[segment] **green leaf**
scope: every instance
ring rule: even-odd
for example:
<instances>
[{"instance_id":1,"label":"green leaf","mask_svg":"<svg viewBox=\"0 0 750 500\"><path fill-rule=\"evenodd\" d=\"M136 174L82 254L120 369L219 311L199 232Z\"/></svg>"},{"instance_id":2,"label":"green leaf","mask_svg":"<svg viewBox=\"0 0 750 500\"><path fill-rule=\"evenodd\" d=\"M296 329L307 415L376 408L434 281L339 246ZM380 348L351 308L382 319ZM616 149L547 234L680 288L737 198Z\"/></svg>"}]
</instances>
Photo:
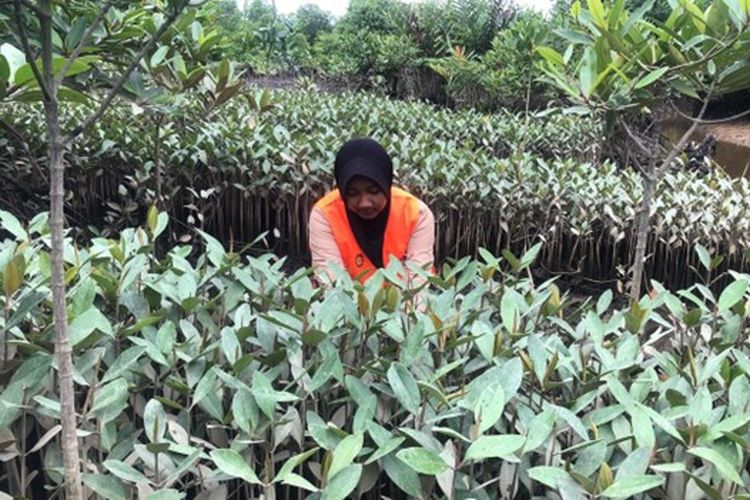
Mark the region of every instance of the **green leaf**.
<instances>
[{"instance_id":1,"label":"green leaf","mask_svg":"<svg viewBox=\"0 0 750 500\"><path fill-rule=\"evenodd\" d=\"M93 413L111 406L118 405L126 400L128 393L128 382L123 378L118 378L99 389L94 398L94 402L90 410Z\"/></svg>"},{"instance_id":2,"label":"green leaf","mask_svg":"<svg viewBox=\"0 0 750 500\"><path fill-rule=\"evenodd\" d=\"M65 46L70 53L78 45L81 40L86 28L86 19L83 17L79 17L72 24L65 38Z\"/></svg>"},{"instance_id":3,"label":"green leaf","mask_svg":"<svg viewBox=\"0 0 750 500\"><path fill-rule=\"evenodd\" d=\"M679 463L670 463L654 465L650 466L651 469L657 472L667 473L682 472L686 470L685 463L677 462Z\"/></svg>"},{"instance_id":4,"label":"green leaf","mask_svg":"<svg viewBox=\"0 0 750 500\"><path fill-rule=\"evenodd\" d=\"M327 475L332 478L341 470L350 465L362 449L364 436L362 432L360 432L346 437L337 445L333 452L333 458Z\"/></svg>"},{"instance_id":5,"label":"green leaf","mask_svg":"<svg viewBox=\"0 0 750 500\"><path fill-rule=\"evenodd\" d=\"M547 439L553 431L556 419L555 413L551 409L547 408L543 412L532 417L528 425L528 429L526 435L526 441L523 448L522 454L533 450L545 443Z\"/></svg>"},{"instance_id":6,"label":"green leaf","mask_svg":"<svg viewBox=\"0 0 750 500\"><path fill-rule=\"evenodd\" d=\"M671 436L679 441L679 442L684 444L684 440L680 434L667 418L666 418L656 411L640 403L636 403L636 406L646 414L655 424L661 428Z\"/></svg>"},{"instance_id":7,"label":"green leaf","mask_svg":"<svg viewBox=\"0 0 750 500\"><path fill-rule=\"evenodd\" d=\"M614 30L620 21L625 3L625 0L615 0L614 4L607 17L608 25L608 30Z\"/></svg>"},{"instance_id":8,"label":"green leaf","mask_svg":"<svg viewBox=\"0 0 750 500\"><path fill-rule=\"evenodd\" d=\"M113 474L121 479L138 484L148 484L148 478L140 472L131 466L123 462L115 460L105 460L102 465Z\"/></svg>"},{"instance_id":9,"label":"green leaf","mask_svg":"<svg viewBox=\"0 0 750 500\"><path fill-rule=\"evenodd\" d=\"M305 345L314 346L319 344L327 338L327 334L320 330L315 329L311 329L303 333L301 337L302 341Z\"/></svg>"},{"instance_id":10,"label":"green leaf","mask_svg":"<svg viewBox=\"0 0 750 500\"><path fill-rule=\"evenodd\" d=\"M648 86L657 81L661 79L670 69L669 67L663 67L652 71L642 78L637 82L634 88L637 90Z\"/></svg>"},{"instance_id":11,"label":"green leaf","mask_svg":"<svg viewBox=\"0 0 750 500\"><path fill-rule=\"evenodd\" d=\"M20 288L24 281L26 265L23 254L17 254L8 262L3 271L2 276L3 291L6 297L10 297L14 295L16 291Z\"/></svg>"},{"instance_id":12,"label":"green leaf","mask_svg":"<svg viewBox=\"0 0 750 500\"><path fill-rule=\"evenodd\" d=\"M10 78L10 67L8 62L6 58L0 53L0 81L7 82Z\"/></svg>"},{"instance_id":13,"label":"green leaf","mask_svg":"<svg viewBox=\"0 0 750 500\"><path fill-rule=\"evenodd\" d=\"M746 23L748 18L748 12L749 8L744 0L724 0L730 11L730 12L734 18L736 27Z\"/></svg>"},{"instance_id":14,"label":"green leaf","mask_svg":"<svg viewBox=\"0 0 750 500\"><path fill-rule=\"evenodd\" d=\"M27 241L29 237L26 231L16 217L9 212L0 209L0 223L4 229L10 233L17 241Z\"/></svg>"},{"instance_id":15,"label":"green leaf","mask_svg":"<svg viewBox=\"0 0 750 500\"><path fill-rule=\"evenodd\" d=\"M161 403L155 399L151 399L145 406L143 418L144 422L144 428L146 435L151 442L154 443L160 442L163 437L167 427L167 416Z\"/></svg>"},{"instance_id":16,"label":"green leaf","mask_svg":"<svg viewBox=\"0 0 750 500\"><path fill-rule=\"evenodd\" d=\"M494 435L490 436L482 436L471 444L466 452L464 461L475 460L479 460L487 458L501 458L512 454L522 447L525 441L525 437L518 435Z\"/></svg>"},{"instance_id":17,"label":"green leaf","mask_svg":"<svg viewBox=\"0 0 750 500\"><path fill-rule=\"evenodd\" d=\"M153 235L157 225L158 219L158 210L155 205L151 205L149 209L148 208L146 223L147 221L147 227L150 233Z\"/></svg>"},{"instance_id":18,"label":"green leaf","mask_svg":"<svg viewBox=\"0 0 750 500\"><path fill-rule=\"evenodd\" d=\"M725 359L732 353L732 349L725 349L723 352L716 356L712 356L705 364L705 365L701 371L698 380L698 385L701 385L716 375L719 371Z\"/></svg>"},{"instance_id":19,"label":"green leaf","mask_svg":"<svg viewBox=\"0 0 750 500\"><path fill-rule=\"evenodd\" d=\"M205 372L200 380L197 384L194 391L193 400L191 404L191 408L195 406L208 396L208 395L214 391L216 380L216 374L213 368L212 368Z\"/></svg>"},{"instance_id":20,"label":"green leaf","mask_svg":"<svg viewBox=\"0 0 750 500\"><path fill-rule=\"evenodd\" d=\"M95 331L97 331L113 337L114 332L108 318L95 306L91 306L87 311L80 315L75 317L69 326L69 334L71 343L75 346L82 342Z\"/></svg>"},{"instance_id":21,"label":"green leaf","mask_svg":"<svg viewBox=\"0 0 750 500\"><path fill-rule=\"evenodd\" d=\"M159 443L149 443L146 447L147 451L154 454L164 453L168 451L171 445L169 442L161 442Z\"/></svg>"},{"instance_id":22,"label":"green leaf","mask_svg":"<svg viewBox=\"0 0 750 500\"><path fill-rule=\"evenodd\" d=\"M400 446L407 438L401 437L392 437L381 446L365 461L365 466L389 454Z\"/></svg>"},{"instance_id":23,"label":"green leaf","mask_svg":"<svg viewBox=\"0 0 750 500\"><path fill-rule=\"evenodd\" d=\"M419 389L415 380L406 367L396 362L391 364L387 374L388 381L397 399L407 410L413 414L417 414L419 411L421 400Z\"/></svg>"},{"instance_id":24,"label":"green leaf","mask_svg":"<svg viewBox=\"0 0 750 500\"><path fill-rule=\"evenodd\" d=\"M502 383L497 382L486 388L480 395L474 411L475 417L475 421L479 423L478 432L483 433L494 425L500 418L506 403L505 398L505 390Z\"/></svg>"},{"instance_id":25,"label":"green leaf","mask_svg":"<svg viewBox=\"0 0 750 500\"><path fill-rule=\"evenodd\" d=\"M314 392L324 385L335 373L341 369L341 364L337 351L331 351L326 357L323 362L315 372L309 386L309 391Z\"/></svg>"},{"instance_id":26,"label":"green leaf","mask_svg":"<svg viewBox=\"0 0 750 500\"><path fill-rule=\"evenodd\" d=\"M472 324L471 333L474 338L474 342L478 349L486 361L490 362L494 357L495 342L496 338L495 334L487 323L483 321L476 321Z\"/></svg>"},{"instance_id":27,"label":"green leaf","mask_svg":"<svg viewBox=\"0 0 750 500\"><path fill-rule=\"evenodd\" d=\"M538 255L542 248L542 243L540 242L534 245L524 253L520 260L520 269L523 269L531 265L536 259Z\"/></svg>"},{"instance_id":28,"label":"green leaf","mask_svg":"<svg viewBox=\"0 0 750 500\"><path fill-rule=\"evenodd\" d=\"M146 348L142 346L134 346L127 349L120 354L105 373L105 374L100 383L106 383L119 377L138 361L140 357L146 350Z\"/></svg>"},{"instance_id":29,"label":"green leaf","mask_svg":"<svg viewBox=\"0 0 750 500\"><path fill-rule=\"evenodd\" d=\"M315 492L320 490L312 484L305 478L295 473L289 473L282 482L291 486L303 489L308 491Z\"/></svg>"},{"instance_id":30,"label":"green leaf","mask_svg":"<svg viewBox=\"0 0 750 500\"><path fill-rule=\"evenodd\" d=\"M326 425L322 419L316 414L308 410L307 415L308 427L310 434L319 445L327 450L333 450L341 441L345 437L344 432L334 427Z\"/></svg>"},{"instance_id":31,"label":"green leaf","mask_svg":"<svg viewBox=\"0 0 750 500\"><path fill-rule=\"evenodd\" d=\"M231 365L235 364L242 354L242 348L235 332L232 328L226 327L221 330L221 345L222 351Z\"/></svg>"},{"instance_id":32,"label":"green leaf","mask_svg":"<svg viewBox=\"0 0 750 500\"><path fill-rule=\"evenodd\" d=\"M316 447L304 452L296 455L286 460L281 468L272 482L285 481L288 476L292 474L294 469L316 453L320 449Z\"/></svg>"},{"instance_id":33,"label":"green leaf","mask_svg":"<svg viewBox=\"0 0 750 500\"><path fill-rule=\"evenodd\" d=\"M664 481L663 477L655 475L640 475L627 478L627 480L622 480L616 481L610 486L602 492L602 496L612 498L628 498L644 492L662 485Z\"/></svg>"},{"instance_id":34,"label":"green leaf","mask_svg":"<svg viewBox=\"0 0 750 500\"><path fill-rule=\"evenodd\" d=\"M343 500L355 489L359 481L362 471L362 464L354 464L345 468L332 477L321 494L321 500Z\"/></svg>"},{"instance_id":35,"label":"green leaf","mask_svg":"<svg viewBox=\"0 0 750 500\"><path fill-rule=\"evenodd\" d=\"M648 0L643 4L638 9L628 16L628 19L625 25L621 31L622 34L628 34L635 25L644 17L646 13L650 12L653 8L656 0Z\"/></svg>"},{"instance_id":36,"label":"green leaf","mask_svg":"<svg viewBox=\"0 0 750 500\"><path fill-rule=\"evenodd\" d=\"M687 475L691 477L702 491L704 492L709 500L725 500L725 497L719 493L716 489L709 484L704 481L699 477L695 475L689 471L687 471Z\"/></svg>"},{"instance_id":37,"label":"green leaf","mask_svg":"<svg viewBox=\"0 0 750 500\"><path fill-rule=\"evenodd\" d=\"M126 493L121 483L116 479L110 476L102 474L84 474L82 478L84 484L101 497L104 498L114 500L126 500L127 498Z\"/></svg>"},{"instance_id":38,"label":"green leaf","mask_svg":"<svg viewBox=\"0 0 750 500\"><path fill-rule=\"evenodd\" d=\"M259 414L257 406L254 401L251 392L246 389L241 389L235 393L232 404L232 410L235 424L246 433L251 434L254 426L257 422Z\"/></svg>"},{"instance_id":39,"label":"green leaf","mask_svg":"<svg viewBox=\"0 0 750 500\"><path fill-rule=\"evenodd\" d=\"M530 360L531 360L533 371L538 381L542 382L546 370L547 358L546 348L544 342L540 339L538 335L533 335L533 334L527 337L527 348Z\"/></svg>"},{"instance_id":40,"label":"green leaf","mask_svg":"<svg viewBox=\"0 0 750 500\"><path fill-rule=\"evenodd\" d=\"M14 76L14 84L19 87L25 85L37 85L36 79L30 64L26 63L17 70ZM92 63L99 59L95 56L83 56L77 58L70 66L65 77L69 77L77 75L90 69ZM57 73L61 72L67 61L67 57L55 56L53 60L53 73ZM42 64L41 59L37 59L36 63L41 72Z\"/></svg>"},{"instance_id":41,"label":"green leaf","mask_svg":"<svg viewBox=\"0 0 750 500\"><path fill-rule=\"evenodd\" d=\"M576 472L584 476L589 476L599 469L605 460L607 452L607 445L602 439L594 441L588 441L580 444L581 448L577 450L577 456L574 467Z\"/></svg>"},{"instance_id":42,"label":"green leaf","mask_svg":"<svg viewBox=\"0 0 750 500\"><path fill-rule=\"evenodd\" d=\"M651 461L651 448L646 446L637 449L630 453L622 463L618 467L614 482L623 481L623 482L627 479L644 475Z\"/></svg>"},{"instance_id":43,"label":"green leaf","mask_svg":"<svg viewBox=\"0 0 750 500\"><path fill-rule=\"evenodd\" d=\"M184 498L185 494L178 491L174 489L166 489L150 493L145 500L180 500Z\"/></svg>"},{"instance_id":44,"label":"green leaf","mask_svg":"<svg viewBox=\"0 0 750 500\"><path fill-rule=\"evenodd\" d=\"M418 498L423 498L421 483L418 475L414 470L407 466L399 459L392 454L383 458L382 463L388 477L404 492L411 497Z\"/></svg>"},{"instance_id":45,"label":"green leaf","mask_svg":"<svg viewBox=\"0 0 750 500\"><path fill-rule=\"evenodd\" d=\"M279 402L290 402L299 399L296 395L283 391L277 391L273 389L271 382L263 372L256 371L253 375L252 393L258 405L263 413L270 418L273 418L276 406Z\"/></svg>"},{"instance_id":46,"label":"green leaf","mask_svg":"<svg viewBox=\"0 0 750 500\"><path fill-rule=\"evenodd\" d=\"M4 58L8 66L8 75L3 79L9 82L13 81L15 73L19 67L23 66L26 62L25 54L19 49L8 43L0 44L0 53Z\"/></svg>"},{"instance_id":47,"label":"green leaf","mask_svg":"<svg viewBox=\"0 0 750 500\"><path fill-rule=\"evenodd\" d=\"M441 473L447 469L448 465L439 455L432 451L419 447L413 447L400 450L396 455L398 458L414 470L419 473L430 475L436 475Z\"/></svg>"},{"instance_id":48,"label":"green leaf","mask_svg":"<svg viewBox=\"0 0 750 500\"><path fill-rule=\"evenodd\" d=\"M629 409L632 419L632 426L637 445L641 447L653 447L656 439L654 429L648 414L638 407L636 406Z\"/></svg>"},{"instance_id":49,"label":"green leaf","mask_svg":"<svg viewBox=\"0 0 750 500\"><path fill-rule=\"evenodd\" d=\"M718 308L721 313L730 309L745 297L744 296L747 291L749 283L747 279L742 279L735 281L725 288L721 294L718 301Z\"/></svg>"},{"instance_id":50,"label":"green leaf","mask_svg":"<svg viewBox=\"0 0 750 500\"><path fill-rule=\"evenodd\" d=\"M558 483L561 479L570 478L568 472L561 468L548 466L537 466L529 469L528 474L531 479L554 489L558 488Z\"/></svg>"},{"instance_id":51,"label":"green leaf","mask_svg":"<svg viewBox=\"0 0 750 500\"><path fill-rule=\"evenodd\" d=\"M535 50L545 59L549 62L556 65L563 66L565 65L563 57L559 52L552 48L548 47L536 47Z\"/></svg>"},{"instance_id":52,"label":"green leaf","mask_svg":"<svg viewBox=\"0 0 750 500\"><path fill-rule=\"evenodd\" d=\"M513 296L510 291L506 291L501 298L501 311L500 309L502 323L507 332L511 334L515 334L519 315L517 306Z\"/></svg>"},{"instance_id":53,"label":"green leaf","mask_svg":"<svg viewBox=\"0 0 750 500\"><path fill-rule=\"evenodd\" d=\"M729 399L729 415L745 415L750 407L750 383L745 375L741 374L734 379L730 385L728 393Z\"/></svg>"},{"instance_id":54,"label":"green leaf","mask_svg":"<svg viewBox=\"0 0 750 500\"><path fill-rule=\"evenodd\" d=\"M582 91L585 97L590 97L596 81L598 73L598 60L596 52L592 47L587 47L584 52L581 66L579 72L579 79Z\"/></svg>"},{"instance_id":55,"label":"green leaf","mask_svg":"<svg viewBox=\"0 0 750 500\"><path fill-rule=\"evenodd\" d=\"M220 471L228 475L242 479L247 482L253 484L261 484L256 474L243 458L237 451L229 449L217 449L210 453L211 458Z\"/></svg>"},{"instance_id":56,"label":"green leaf","mask_svg":"<svg viewBox=\"0 0 750 500\"><path fill-rule=\"evenodd\" d=\"M165 45L160 47L152 56L150 60L150 65L152 68L162 63L166 56L170 48L170 47Z\"/></svg>"},{"instance_id":57,"label":"green leaf","mask_svg":"<svg viewBox=\"0 0 750 500\"><path fill-rule=\"evenodd\" d=\"M607 23L605 15L605 10L601 0L587 0L587 4L588 8L592 15L595 22L596 22L597 26L605 30L607 29Z\"/></svg>"},{"instance_id":58,"label":"green leaf","mask_svg":"<svg viewBox=\"0 0 750 500\"><path fill-rule=\"evenodd\" d=\"M732 464L718 452L714 449L702 447L696 447L686 450L691 454L699 457L713 464L721 476L727 480L734 482L741 486L744 484L744 483Z\"/></svg>"}]
</instances>

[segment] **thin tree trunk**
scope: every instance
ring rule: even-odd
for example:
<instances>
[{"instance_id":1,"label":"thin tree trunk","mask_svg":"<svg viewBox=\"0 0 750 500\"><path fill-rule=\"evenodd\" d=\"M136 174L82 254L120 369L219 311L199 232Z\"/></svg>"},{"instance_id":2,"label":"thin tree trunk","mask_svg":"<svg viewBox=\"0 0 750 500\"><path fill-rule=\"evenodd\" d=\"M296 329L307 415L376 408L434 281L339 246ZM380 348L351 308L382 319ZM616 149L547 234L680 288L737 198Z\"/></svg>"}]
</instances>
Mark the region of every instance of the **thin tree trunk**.
<instances>
[{"instance_id":1,"label":"thin tree trunk","mask_svg":"<svg viewBox=\"0 0 750 500\"><path fill-rule=\"evenodd\" d=\"M653 197L655 185L657 181L654 177L654 164L652 160L647 171L642 176L643 193L638 215L637 224L636 251L633 263L632 274L632 282L630 290L630 295L631 301L639 301L640 297L645 265L645 257L649 233L650 213Z\"/></svg>"},{"instance_id":2,"label":"thin tree trunk","mask_svg":"<svg viewBox=\"0 0 750 500\"><path fill-rule=\"evenodd\" d=\"M158 209L162 209L162 174L161 151L161 140L160 136L161 130L161 126L164 115L158 112L156 119L156 127L154 139L155 183L156 181L155 192L156 192L155 197L154 204Z\"/></svg>"},{"instance_id":3,"label":"thin tree trunk","mask_svg":"<svg viewBox=\"0 0 750 500\"><path fill-rule=\"evenodd\" d=\"M67 329L66 292L64 277L64 174L63 151L60 143L57 110L57 103L53 101L48 106L47 119L48 123L51 188L50 194L51 206L52 256L52 279L53 313L55 332L55 355L58 366L58 376L62 431L62 447L66 487L69 500L82 498L81 489L80 462L77 435L77 426L73 377L72 348Z\"/></svg>"},{"instance_id":4,"label":"thin tree trunk","mask_svg":"<svg viewBox=\"0 0 750 500\"><path fill-rule=\"evenodd\" d=\"M688 141L702 120L714 91L714 81L704 97L700 112L697 117L691 119L691 125L669 151L658 167L656 165L658 154L656 150L650 152L651 156L648 161L646 171L642 173L643 195L638 216L637 227L636 252L632 267L632 280L630 292L631 302L640 300L642 282L644 273L646 249L650 230L650 212L656 185L665 175L675 159L684 149ZM650 133L653 138L652 144L658 148L661 135L661 123L656 121ZM629 128L626 123L625 129L631 139L631 143L650 154L644 145Z\"/></svg>"},{"instance_id":5,"label":"thin tree trunk","mask_svg":"<svg viewBox=\"0 0 750 500\"><path fill-rule=\"evenodd\" d=\"M50 0L41 0L40 5L46 15L40 16L44 78L49 94L49 99L45 101L45 110L48 138L48 156L50 172L50 204L51 234L53 315L55 334L55 356L58 367L58 377L62 434L62 447L65 484L67 493L66 497L70 500L82 499L82 491L75 402L75 391L73 377L72 348L67 329L66 293L64 263L64 165L62 140L59 126L57 88L54 82L52 59L53 50Z\"/></svg>"}]
</instances>

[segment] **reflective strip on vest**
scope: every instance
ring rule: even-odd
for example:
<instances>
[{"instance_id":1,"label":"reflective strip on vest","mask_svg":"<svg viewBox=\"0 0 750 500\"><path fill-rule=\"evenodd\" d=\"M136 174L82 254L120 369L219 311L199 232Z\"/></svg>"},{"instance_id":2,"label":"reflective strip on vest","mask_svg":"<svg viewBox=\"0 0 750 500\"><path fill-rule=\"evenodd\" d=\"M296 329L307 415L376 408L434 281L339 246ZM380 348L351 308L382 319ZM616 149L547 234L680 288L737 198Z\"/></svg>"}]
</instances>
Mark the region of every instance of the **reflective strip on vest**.
<instances>
[{"instance_id":1,"label":"reflective strip on vest","mask_svg":"<svg viewBox=\"0 0 750 500\"><path fill-rule=\"evenodd\" d=\"M362 250L351 229L346 213L344 201L337 189L327 194L315 204L322 212L330 225L346 270L352 278L364 282L376 272L376 267ZM392 257L402 261L405 259L409 241L419 218L419 204L418 199L409 193L396 187L391 187L391 205L383 242L383 262L386 267Z\"/></svg>"}]
</instances>

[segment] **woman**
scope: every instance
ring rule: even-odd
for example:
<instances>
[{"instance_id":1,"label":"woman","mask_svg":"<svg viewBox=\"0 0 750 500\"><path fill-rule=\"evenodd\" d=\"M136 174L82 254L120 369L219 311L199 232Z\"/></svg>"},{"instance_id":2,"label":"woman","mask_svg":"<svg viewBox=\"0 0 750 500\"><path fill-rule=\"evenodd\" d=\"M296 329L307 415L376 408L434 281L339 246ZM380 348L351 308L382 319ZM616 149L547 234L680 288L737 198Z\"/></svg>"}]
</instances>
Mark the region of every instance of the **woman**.
<instances>
[{"instance_id":1,"label":"woman","mask_svg":"<svg viewBox=\"0 0 750 500\"><path fill-rule=\"evenodd\" d=\"M309 238L313 266L319 276L325 273L332 279L331 265L335 264L345 269L352 278L364 282L379 268L386 267L391 258L431 269L434 259L434 216L426 204L412 195L392 185L393 171L391 159L380 144L369 138L358 138L346 142L336 155L334 171L337 188L318 201L312 209L309 224Z\"/></svg>"}]
</instances>

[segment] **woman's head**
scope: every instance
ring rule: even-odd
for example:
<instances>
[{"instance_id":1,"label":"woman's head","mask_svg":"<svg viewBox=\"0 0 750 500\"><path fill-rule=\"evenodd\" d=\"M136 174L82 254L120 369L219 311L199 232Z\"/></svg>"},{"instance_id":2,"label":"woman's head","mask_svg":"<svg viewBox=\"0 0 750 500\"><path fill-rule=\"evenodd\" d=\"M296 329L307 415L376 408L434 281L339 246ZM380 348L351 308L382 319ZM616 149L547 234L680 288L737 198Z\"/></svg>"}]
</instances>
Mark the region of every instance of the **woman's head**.
<instances>
[{"instance_id":1,"label":"woman's head","mask_svg":"<svg viewBox=\"0 0 750 500\"><path fill-rule=\"evenodd\" d=\"M370 220L376 218L387 206L393 175L392 162L384 148L371 138L358 138L346 142L336 155L334 173L337 185L348 209L364 219Z\"/></svg>"}]
</instances>

